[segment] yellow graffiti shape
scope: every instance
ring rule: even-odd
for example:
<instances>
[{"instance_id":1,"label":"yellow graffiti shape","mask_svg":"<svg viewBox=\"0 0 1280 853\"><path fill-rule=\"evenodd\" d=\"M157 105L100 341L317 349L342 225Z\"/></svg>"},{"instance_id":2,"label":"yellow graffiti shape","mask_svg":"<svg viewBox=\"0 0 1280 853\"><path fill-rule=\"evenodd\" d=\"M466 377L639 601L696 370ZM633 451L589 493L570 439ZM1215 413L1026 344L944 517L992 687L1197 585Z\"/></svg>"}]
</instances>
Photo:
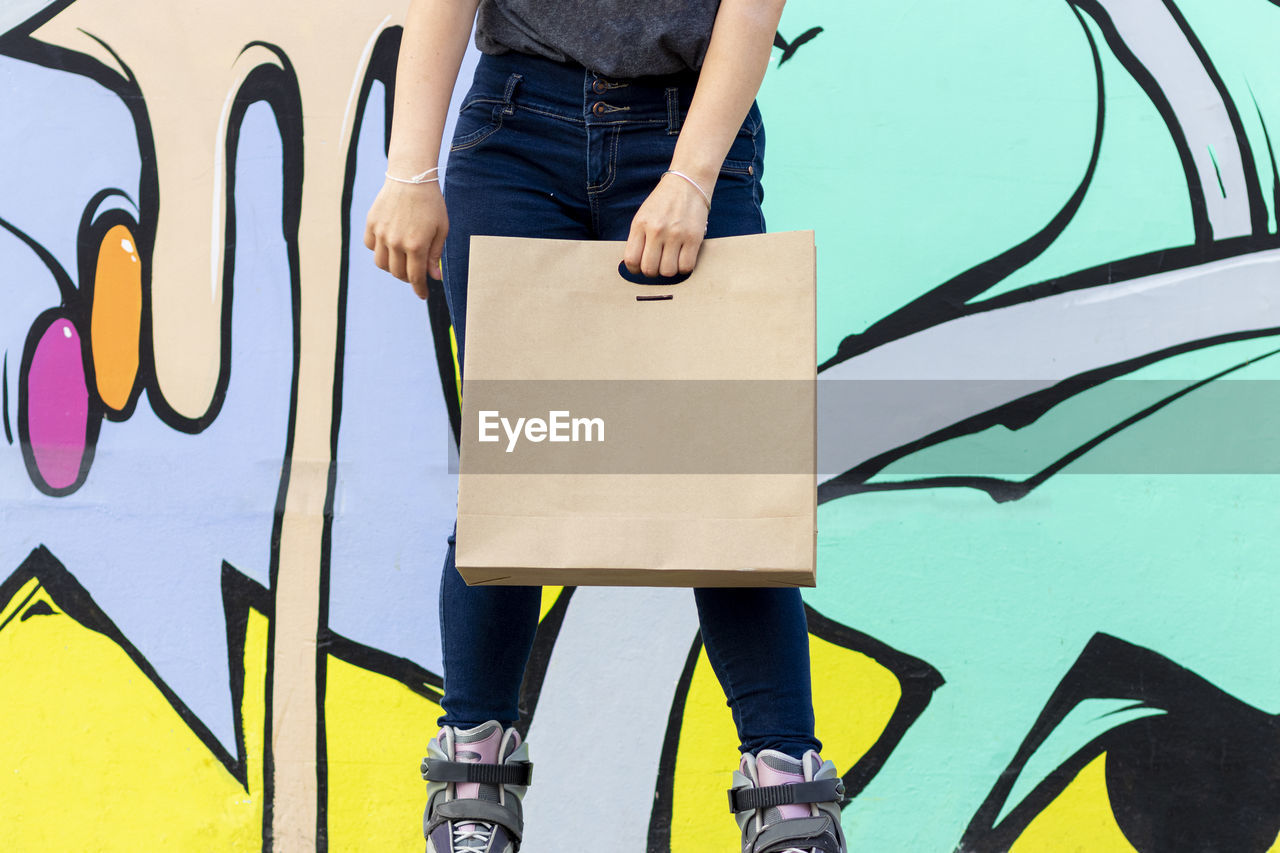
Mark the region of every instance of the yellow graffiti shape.
<instances>
[{"instance_id":1,"label":"yellow graffiti shape","mask_svg":"<svg viewBox=\"0 0 1280 853\"><path fill-rule=\"evenodd\" d=\"M1010 853L1134 853L1134 849L1116 824L1106 786L1105 767L1106 753L1092 760L1061 793L1028 826L1010 849Z\"/></svg>"},{"instance_id":2,"label":"yellow graffiti shape","mask_svg":"<svg viewBox=\"0 0 1280 853\"><path fill-rule=\"evenodd\" d=\"M0 767L4 773L4 848L28 851L255 850L262 846L262 742L267 620L251 612L245 642L246 687L242 703L247 754L248 790L210 752L154 684L112 639L79 623L60 608L34 577L0 608L0 669L5 675L5 699L0 705Z\"/></svg>"},{"instance_id":3,"label":"yellow graffiti shape","mask_svg":"<svg viewBox=\"0 0 1280 853\"><path fill-rule=\"evenodd\" d=\"M557 586L544 586L541 593L540 606L539 622L545 619L552 607L556 604L565 587Z\"/></svg>"},{"instance_id":4,"label":"yellow graffiti shape","mask_svg":"<svg viewBox=\"0 0 1280 853\"><path fill-rule=\"evenodd\" d=\"M330 656L328 660L325 705L328 781L328 823L329 849L336 851L402 851L420 853L424 843L420 827L426 799L419 766L442 711L437 703L416 693L398 681Z\"/></svg>"}]
</instances>

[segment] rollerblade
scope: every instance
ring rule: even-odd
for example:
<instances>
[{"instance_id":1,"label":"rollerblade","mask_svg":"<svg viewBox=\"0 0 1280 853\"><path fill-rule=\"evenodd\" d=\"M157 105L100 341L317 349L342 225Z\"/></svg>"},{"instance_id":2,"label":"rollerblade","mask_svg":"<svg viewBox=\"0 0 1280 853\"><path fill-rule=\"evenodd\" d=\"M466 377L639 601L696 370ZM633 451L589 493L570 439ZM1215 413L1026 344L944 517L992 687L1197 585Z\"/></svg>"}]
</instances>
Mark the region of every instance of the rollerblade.
<instances>
[{"instance_id":1,"label":"rollerblade","mask_svg":"<svg viewBox=\"0 0 1280 853\"><path fill-rule=\"evenodd\" d=\"M427 853L518 853L523 831L522 799L531 780L532 766L528 759L527 747L514 729L505 729L495 720L470 729L444 727L428 745L428 757L422 761L422 776L427 782L428 800L424 816L424 831Z\"/></svg>"},{"instance_id":2,"label":"rollerblade","mask_svg":"<svg viewBox=\"0 0 1280 853\"><path fill-rule=\"evenodd\" d=\"M840 822L840 805L844 798L844 787L832 761L823 762L816 751L811 750L798 760L774 750L763 750L756 754L742 755L740 767L733 775L733 788L729 790L730 809L734 812L742 833L742 853L848 853Z\"/></svg>"}]
</instances>

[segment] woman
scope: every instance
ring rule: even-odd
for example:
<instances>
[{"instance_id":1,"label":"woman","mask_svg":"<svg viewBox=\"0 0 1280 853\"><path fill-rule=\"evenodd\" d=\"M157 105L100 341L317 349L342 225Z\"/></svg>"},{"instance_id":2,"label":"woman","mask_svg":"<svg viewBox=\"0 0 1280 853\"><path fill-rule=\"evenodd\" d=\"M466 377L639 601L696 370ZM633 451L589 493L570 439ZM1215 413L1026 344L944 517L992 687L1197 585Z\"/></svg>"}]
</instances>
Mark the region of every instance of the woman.
<instances>
[{"instance_id":1,"label":"woman","mask_svg":"<svg viewBox=\"0 0 1280 853\"><path fill-rule=\"evenodd\" d=\"M671 276L693 270L703 238L764 232L761 179L765 135L755 98L766 68L784 0L665 0L640 4L630 0L410 0L401 47L386 181L369 212L364 241L380 266L427 296L428 277L442 277L460 354L464 351L469 238L471 234L625 241L622 261L635 274ZM844 853L838 806L843 794L833 763L822 761L813 727L806 623L798 589L695 589L704 647L732 707L742 753L732 795L745 853ZM526 746L512 727L518 716L518 694L539 614L538 587L467 587L454 568L452 537L440 588L445 687L440 732L430 745L426 826L428 853L518 851L523 829L521 801L529 780ZM435 169L450 96L474 21L481 58L455 128L443 194Z\"/></svg>"}]
</instances>

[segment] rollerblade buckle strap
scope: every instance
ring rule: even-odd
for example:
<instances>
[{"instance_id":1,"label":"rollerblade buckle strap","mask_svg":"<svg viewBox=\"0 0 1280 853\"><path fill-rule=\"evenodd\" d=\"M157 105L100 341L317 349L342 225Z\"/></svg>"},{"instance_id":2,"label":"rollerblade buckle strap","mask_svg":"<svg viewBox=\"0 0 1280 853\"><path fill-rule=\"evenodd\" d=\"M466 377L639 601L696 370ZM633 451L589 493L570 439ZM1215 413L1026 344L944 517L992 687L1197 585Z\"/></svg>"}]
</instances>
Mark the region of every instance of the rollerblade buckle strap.
<instances>
[{"instance_id":1,"label":"rollerblade buckle strap","mask_svg":"<svg viewBox=\"0 0 1280 853\"><path fill-rule=\"evenodd\" d=\"M844 853L844 849L836 834L831 817L823 815L818 817L786 819L767 826L757 835L751 848L751 853L782 853L786 851L800 849L807 851L814 850L823 853Z\"/></svg>"},{"instance_id":2,"label":"rollerblade buckle strap","mask_svg":"<svg viewBox=\"0 0 1280 853\"><path fill-rule=\"evenodd\" d=\"M730 810L736 813L785 805L833 802L840 803L844 796L843 781L838 778L771 786L748 788L733 788L728 791Z\"/></svg>"},{"instance_id":3,"label":"rollerblade buckle strap","mask_svg":"<svg viewBox=\"0 0 1280 853\"><path fill-rule=\"evenodd\" d=\"M502 785L530 786L532 777L532 762L509 762L502 764L490 764L450 761L432 758L425 758L422 763L422 774L424 779L431 782L460 783L474 783Z\"/></svg>"},{"instance_id":4,"label":"rollerblade buckle strap","mask_svg":"<svg viewBox=\"0 0 1280 853\"><path fill-rule=\"evenodd\" d=\"M522 816L516 811L506 806L488 801L473 799L461 799L438 804L431 812L430 819L424 828L428 837L436 826L449 821L473 821L497 824L506 829L517 842L521 840L523 828Z\"/></svg>"}]
</instances>

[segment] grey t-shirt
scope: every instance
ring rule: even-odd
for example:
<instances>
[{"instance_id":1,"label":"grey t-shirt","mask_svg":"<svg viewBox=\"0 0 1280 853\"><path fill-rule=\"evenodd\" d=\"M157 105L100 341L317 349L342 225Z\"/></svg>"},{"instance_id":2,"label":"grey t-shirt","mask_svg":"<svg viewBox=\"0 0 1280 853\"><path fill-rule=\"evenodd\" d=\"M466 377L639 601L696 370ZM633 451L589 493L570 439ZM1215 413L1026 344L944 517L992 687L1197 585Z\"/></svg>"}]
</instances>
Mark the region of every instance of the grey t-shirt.
<instances>
[{"instance_id":1,"label":"grey t-shirt","mask_svg":"<svg viewBox=\"0 0 1280 853\"><path fill-rule=\"evenodd\" d=\"M476 28L476 47L484 53L499 54L514 51L538 55L558 61L571 60L606 77L624 78L669 73L701 67L720 0L480 0Z\"/></svg>"}]
</instances>

